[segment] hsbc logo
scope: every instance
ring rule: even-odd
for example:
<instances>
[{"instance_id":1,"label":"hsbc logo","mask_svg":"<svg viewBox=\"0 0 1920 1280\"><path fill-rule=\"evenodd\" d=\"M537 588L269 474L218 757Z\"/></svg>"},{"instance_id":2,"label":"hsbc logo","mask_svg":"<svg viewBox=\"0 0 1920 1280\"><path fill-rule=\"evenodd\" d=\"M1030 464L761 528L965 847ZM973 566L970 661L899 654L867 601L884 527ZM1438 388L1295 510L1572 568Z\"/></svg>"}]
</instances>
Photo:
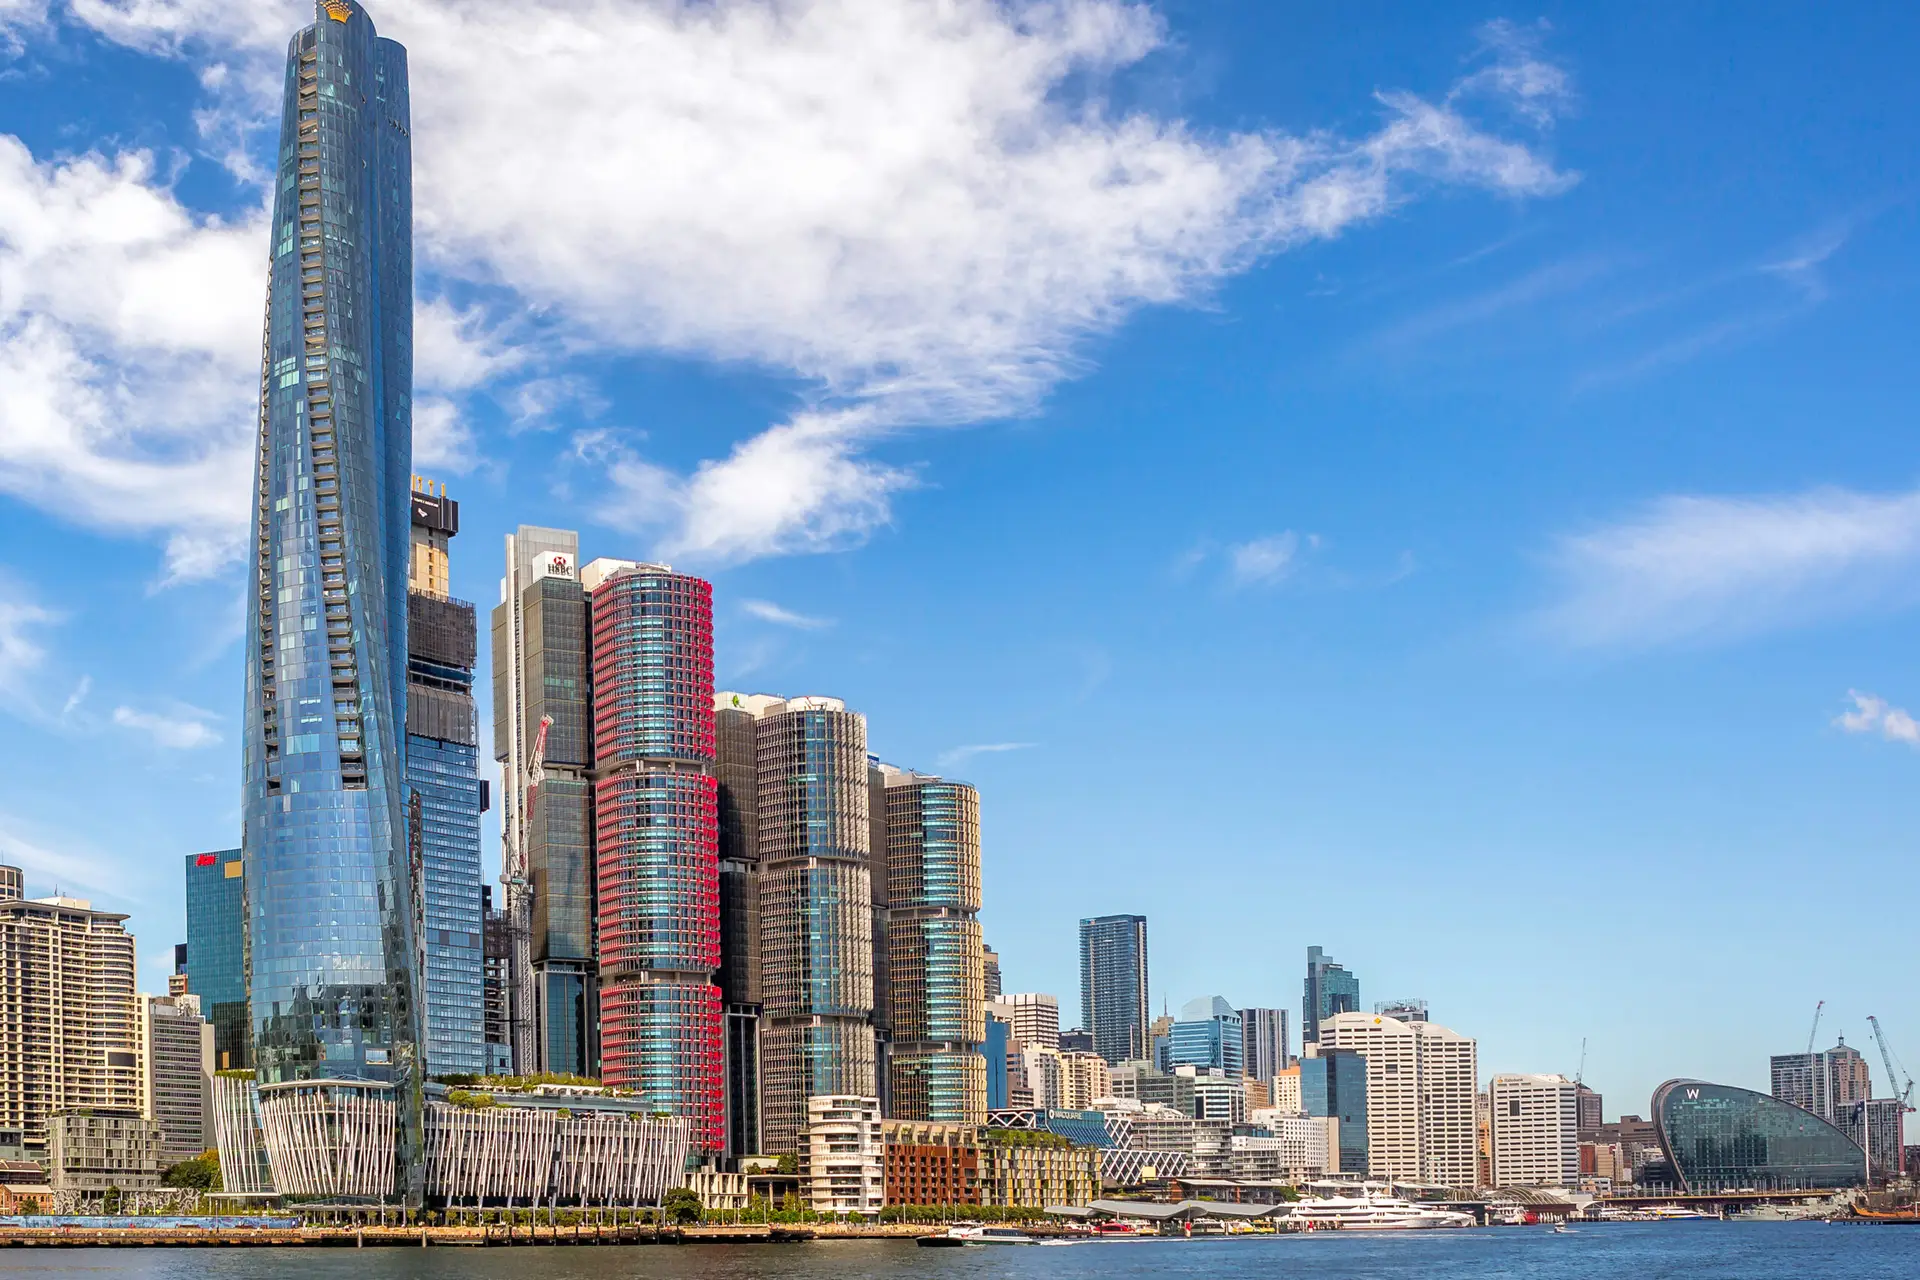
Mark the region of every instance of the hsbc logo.
<instances>
[{"instance_id":1,"label":"hsbc logo","mask_svg":"<svg viewBox=\"0 0 1920 1280\"><path fill-rule=\"evenodd\" d=\"M541 576L570 579L574 577L574 567L572 557L566 553L554 552L542 556L539 562Z\"/></svg>"}]
</instances>

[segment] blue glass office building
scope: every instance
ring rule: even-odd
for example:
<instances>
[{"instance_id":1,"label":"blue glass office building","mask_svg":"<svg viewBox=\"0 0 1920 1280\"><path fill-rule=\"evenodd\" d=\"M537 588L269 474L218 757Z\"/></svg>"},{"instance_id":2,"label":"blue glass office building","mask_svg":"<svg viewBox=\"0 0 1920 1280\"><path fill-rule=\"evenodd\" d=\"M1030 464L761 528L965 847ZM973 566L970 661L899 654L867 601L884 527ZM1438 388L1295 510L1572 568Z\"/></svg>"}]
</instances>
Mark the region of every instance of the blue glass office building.
<instances>
[{"instance_id":1,"label":"blue glass office building","mask_svg":"<svg viewBox=\"0 0 1920 1280\"><path fill-rule=\"evenodd\" d=\"M190 854L185 857L185 888L187 935L185 970L189 992L200 997L203 1016L215 1026L215 1069L242 1069L249 1065L247 1050L247 982L245 970L245 917L244 866L240 849Z\"/></svg>"},{"instance_id":2,"label":"blue glass office building","mask_svg":"<svg viewBox=\"0 0 1920 1280\"><path fill-rule=\"evenodd\" d=\"M1309 1116L1336 1118L1339 1122L1337 1144L1340 1173L1361 1175L1368 1170L1366 1060L1359 1052L1345 1049L1322 1049L1319 1056L1299 1060L1301 1108Z\"/></svg>"},{"instance_id":3,"label":"blue glass office building","mask_svg":"<svg viewBox=\"0 0 1920 1280\"><path fill-rule=\"evenodd\" d=\"M265 1114L281 1104L270 1096L277 1085L310 1107L370 1098L397 1146L399 1188L370 1175L328 1190L342 1196L417 1195L420 1015L403 750L406 700L412 313L410 127L406 54L352 0L320 0L314 22L289 45L277 160L257 452L255 577L247 649L243 796L253 1047Z\"/></svg>"},{"instance_id":4,"label":"blue glass office building","mask_svg":"<svg viewBox=\"0 0 1920 1280\"><path fill-rule=\"evenodd\" d=\"M1143 1059L1149 1055L1149 981L1145 916L1122 914L1080 920L1082 1025L1093 1035L1095 1052L1111 1063Z\"/></svg>"},{"instance_id":5,"label":"blue glass office building","mask_svg":"<svg viewBox=\"0 0 1920 1280\"><path fill-rule=\"evenodd\" d=\"M1360 988L1357 977L1326 956L1321 947L1311 945L1307 950L1307 971L1304 983L1301 1036L1303 1044L1319 1042L1320 1023L1338 1013L1359 1011Z\"/></svg>"},{"instance_id":6,"label":"blue glass office building","mask_svg":"<svg viewBox=\"0 0 1920 1280\"><path fill-rule=\"evenodd\" d=\"M1173 1024L1168 1040L1167 1069L1186 1065L1204 1070L1211 1069L1236 1078L1245 1074L1243 1020L1227 1001L1217 996L1194 1000L1183 1006L1181 1019Z\"/></svg>"}]
</instances>

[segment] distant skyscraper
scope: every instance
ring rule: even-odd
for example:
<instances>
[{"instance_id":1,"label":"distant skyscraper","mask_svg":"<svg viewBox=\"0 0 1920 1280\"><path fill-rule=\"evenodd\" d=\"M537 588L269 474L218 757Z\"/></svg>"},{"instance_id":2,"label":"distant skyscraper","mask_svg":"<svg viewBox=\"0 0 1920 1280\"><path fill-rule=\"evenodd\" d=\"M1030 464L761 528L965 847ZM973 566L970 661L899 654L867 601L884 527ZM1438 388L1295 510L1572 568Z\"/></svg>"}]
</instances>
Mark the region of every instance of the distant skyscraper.
<instances>
[{"instance_id":1,"label":"distant skyscraper","mask_svg":"<svg viewBox=\"0 0 1920 1280\"><path fill-rule=\"evenodd\" d=\"M1188 1002L1171 1028L1168 1063L1170 1067L1190 1066L1217 1071L1236 1079L1244 1074L1243 1024L1240 1016L1224 998L1213 996Z\"/></svg>"},{"instance_id":2,"label":"distant skyscraper","mask_svg":"<svg viewBox=\"0 0 1920 1280\"><path fill-rule=\"evenodd\" d=\"M244 891L244 862L239 849L185 855L185 895L188 941L186 962L188 991L199 997L202 1014L215 1028L215 1070L240 1070L250 1066L248 1047L249 1025L245 963L246 901Z\"/></svg>"},{"instance_id":3,"label":"distant skyscraper","mask_svg":"<svg viewBox=\"0 0 1920 1280\"><path fill-rule=\"evenodd\" d=\"M1576 1100L1578 1129L1583 1141L1589 1140L1587 1136L1599 1130L1604 1122L1603 1096L1598 1092L1582 1084L1576 1087Z\"/></svg>"},{"instance_id":4,"label":"distant skyscraper","mask_svg":"<svg viewBox=\"0 0 1920 1280\"><path fill-rule=\"evenodd\" d=\"M719 905L721 936L720 986L724 1003L727 1118L726 1152L733 1157L762 1152L760 1043L763 979L761 943L761 871L757 771L757 731L759 715L782 700L768 695L720 692L715 695L717 800L719 819Z\"/></svg>"},{"instance_id":5,"label":"distant skyscraper","mask_svg":"<svg viewBox=\"0 0 1920 1280\"><path fill-rule=\"evenodd\" d=\"M483 1022L485 1069L488 1074L509 1074L514 1070L510 997L511 984L512 938L505 915L493 908L491 887L483 885L480 890L483 924Z\"/></svg>"},{"instance_id":6,"label":"distant skyscraper","mask_svg":"<svg viewBox=\"0 0 1920 1280\"><path fill-rule=\"evenodd\" d=\"M57 1111L92 1110L141 1114L140 1020L134 985L134 938L124 930L126 915L92 910L87 901L61 897L24 901L20 868L0 866L0 1130L19 1133L31 1157L47 1157L50 1119Z\"/></svg>"},{"instance_id":7,"label":"distant skyscraper","mask_svg":"<svg viewBox=\"0 0 1920 1280\"><path fill-rule=\"evenodd\" d=\"M139 995L141 1114L160 1125L160 1162L163 1168L193 1158L215 1145L211 1120L212 1076L215 1069L214 1027L203 1019L199 998L189 993L177 996Z\"/></svg>"},{"instance_id":8,"label":"distant skyscraper","mask_svg":"<svg viewBox=\"0 0 1920 1280\"><path fill-rule=\"evenodd\" d=\"M1003 990L1003 983L999 953L982 943L985 999L991 1000L1000 998Z\"/></svg>"},{"instance_id":9,"label":"distant skyscraper","mask_svg":"<svg viewBox=\"0 0 1920 1280\"><path fill-rule=\"evenodd\" d=\"M1333 1150L1337 1157L1337 1171L1346 1174L1368 1173L1368 1131L1367 1062L1356 1050L1321 1046L1318 1056L1302 1058L1296 1067L1300 1109L1306 1114L1338 1121Z\"/></svg>"},{"instance_id":10,"label":"distant skyscraper","mask_svg":"<svg viewBox=\"0 0 1920 1280\"><path fill-rule=\"evenodd\" d=\"M1010 1050L1010 1025L1005 1021L990 1014L985 1017L985 1035L983 1049L986 1078L987 1110L1001 1110L1009 1107L1009 1090L1008 1057Z\"/></svg>"},{"instance_id":11,"label":"distant skyscraper","mask_svg":"<svg viewBox=\"0 0 1920 1280\"><path fill-rule=\"evenodd\" d=\"M1239 1011L1243 1032L1243 1057L1245 1074L1266 1083L1270 1083L1275 1074L1286 1067L1290 1059L1290 1042L1287 1010L1267 1008L1250 1008Z\"/></svg>"},{"instance_id":12,"label":"distant skyscraper","mask_svg":"<svg viewBox=\"0 0 1920 1280\"><path fill-rule=\"evenodd\" d=\"M1771 1059L1771 1092L1775 1098L1811 1112L1832 1124L1841 1125L1850 1114L1854 1104L1871 1096L1869 1071L1864 1056L1842 1040L1832 1048L1812 1054L1775 1055Z\"/></svg>"},{"instance_id":13,"label":"distant skyscraper","mask_svg":"<svg viewBox=\"0 0 1920 1280\"><path fill-rule=\"evenodd\" d=\"M478 776L478 724L473 692L477 637L474 605L450 597L449 541L459 530L459 504L427 482L416 480L410 501L412 535L409 592L406 770L410 840L416 845L422 885L419 897L427 1074L474 1074L485 1070L483 1011L484 925L480 914L482 785Z\"/></svg>"},{"instance_id":14,"label":"distant skyscraper","mask_svg":"<svg viewBox=\"0 0 1920 1280\"><path fill-rule=\"evenodd\" d=\"M256 517L245 687L243 842L249 917L249 999L262 1111L276 1168L292 1157L278 1113L298 1113L323 1132L365 1123L396 1132L396 1158L344 1170L329 1194L418 1200L422 1165L420 993L408 841L404 752L412 380L411 165L407 57L352 0L324 0L288 49L270 231L271 264L253 493Z\"/></svg>"},{"instance_id":15,"label":"distant skyscraper","mask_svg":"<svg viewBox=\"0 0 1920 1280\"><path fill-rule=\"evenodd\" d=\"M1010 1045L1015 1049L1036 1046L1057 1050L1061 1047L1058 998L1048 993L1010 993L991 1003L988 1012L1008 1023L1010 1028Z\"/></svg>"},{"instance_id":16,"label":"distant skyscraper","mask_svg":"<svg viewBox=\"0 0 1920 1280\"><path fill-rule=\"evenodd\" d=\"M1476 1117L1477 1045L1472 1039L1434 1023L1405 1023L1369 1013L1341 1012L1330 1017L1323 1028L1320 1049L1353 1049L1365 1057L1367 1068L1368 1173L1374 1178L1459 1188L1472 1188L1480 1182Z\"/></svg>"},{"instance_id":17,"label":"distant skyscraper","mask_svg":"<svg viewBox=\"0 0 1920 1280\"><path fill-rule=\"evenodd\" d=\"M1573 1187L1579 1179L1579 1158L1577 1085L1563 1076L1507 1074L1493 1076L1488 1092L1491 1154L1490 1184L1496 1187Z\"/></svg>"},{"instance_id":18,"label":"distant skyscraper","mask_svg":"<svg viewBox=\"0 0 1920 1280\"><path fill-rule=\"evenodd\" d=\"M891 1115L900 1119L976 1125L985 1122L986 1076L980 1050L985 1039L981 933L977 918L981 903L979 796L971 785L883 767L876 771L882 784L872 797L883 806L884 865L887 871L887 951Z\"/></svg>"},{"instance_id":19,"label":"distant skyscraper","mask_svg":"<svg viewBox=\"0 0 1920 1280\"><path fill-rule=\"evenodd\" d=\"M1060 1032L1060 1048L1063 1053L1080 1053L1091 1054L1095 1053L1092 1034L1079 1027Z\"/></svg>"},{"instance_id":20,"label":"distant skyscraper","mask_svg":"<svg viewBox=\"0 0 1920 1280\"><path fill-rule=\"evenodd\" d=\"M832 1095L876 1096L872 961L868 758L865 719L833 698L799 697L768 705L757 722L757 794L761 874L761 938L764 1012L761 1040L763 1148L773 1154L797 1153L805 1136L807 1099Z\"/></svg>"},{"instance_id":21,"label":"distant skyscraper","mask_svg":"<svg viewBox=\"0 0 1920 1280\"><path fill-rule=\"evenodd\" d=\"M1310 946L1307 951L1307 972L1304 987L1302 1035L1302 1044L1319 1042L1319 1024L1335 1014L1359 1011L1359 983L1357 977L1326 956L1319 946Z\"/></svg>"},{"instance_id":22,"label":"distant skyscraper","mask_svg":"<svg viewBox=\"0 0 1920 1280\"><path fill-rule=\"evenodd\" d=\"M712 598L710 583L657 565L595 559L581 573L590 596L594 743L594 803L602 1076L607 1085L636 1090L656 1111L692 1120L695 1149L717 1152L725 1147L726 1119L721 991L713 979L721 961L718 801L712 766L715 752Z\"/></svg>"},{"instance_id":23,"label":"distant skyscraper","mask_svg":"<svg viewBox=\"0 0 1920 1280\"><path fill-rule=\"evenodd\" d=\"M594 881L591 791L592 737L586 596L579 580L577 533L523 525L506 539L506 575L492 621L495 754L502 765L503 882L514 953L512 1003L516 1069L591 1075L598 1073L598 1009L594 941Z\"/></svg>"},{"instance_id":24,"label":"distant skyscraper","mask_svg":"<svg viewBox=\"0 0 1920 1280\"><path fill-rule=\"evenodd\" d=\"M1144 1058L1149 1052L1149 982L1146 917L1138 915L1109 915L1080 921L1082 1026L1093 1034L1096 1051L1111 1063Z\"/></svg>"}]
</instances>

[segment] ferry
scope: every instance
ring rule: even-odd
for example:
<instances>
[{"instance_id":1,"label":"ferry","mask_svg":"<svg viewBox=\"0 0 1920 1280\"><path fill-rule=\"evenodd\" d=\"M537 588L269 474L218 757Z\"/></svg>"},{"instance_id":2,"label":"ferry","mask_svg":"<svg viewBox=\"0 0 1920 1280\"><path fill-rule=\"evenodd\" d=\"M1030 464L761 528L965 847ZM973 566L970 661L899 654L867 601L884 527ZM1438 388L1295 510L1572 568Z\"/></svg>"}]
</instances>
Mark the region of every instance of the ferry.
<instances>
[{"instance_id":1,"label":"ferry","mask_svg":"<svg viewBox=\"0 0 1920 1280\"><path fill-rule=\"evenodd\" d=\"M1302 1230L1406 1230L1477 1226L1473 1214L1416 1204L1392 1194L1385 1186L1368 1183L1359 1188L1357 1194L1336 1194L1307 1197L1293 1204L1287 1220Z\"/></svg>"},{"instance_id":2,"label":"ferry","mask_svg":"<svg viewBox=\"0 0 1920 1280\"><path fill-rule=\"evenodd\" d=\"M919 1244L926 1247L982 1246L987 1245L1033 1245L1038 1243L1035 1238L1015 1228L977 1225L954 1225L943 1235L920 1238Z\"/></svg>"}]
</instances>

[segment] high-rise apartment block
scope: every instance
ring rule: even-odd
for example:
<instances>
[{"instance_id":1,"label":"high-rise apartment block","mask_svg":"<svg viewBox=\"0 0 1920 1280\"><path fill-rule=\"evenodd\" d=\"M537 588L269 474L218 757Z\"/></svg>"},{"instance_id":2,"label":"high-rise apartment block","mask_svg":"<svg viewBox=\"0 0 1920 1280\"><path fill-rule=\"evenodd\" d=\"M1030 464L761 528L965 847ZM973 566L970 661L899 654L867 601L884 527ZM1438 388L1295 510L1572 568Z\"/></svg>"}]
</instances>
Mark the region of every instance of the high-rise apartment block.
<instances>
[{"instance_id":1,"label":"high-rise apartment block","mask_svg":"<svg viewBox=\"0 0 1920 1280\"><path fill-rule=\"evenodd\" d=\"M763 1148L775 1155L798 1151L805 1133L808 1099L825 1095L877 1097L873 978L870 810L866 719L835 698L799 697L767 705L758 716L756 738L762 973L761 1082Z\"/></svg>"},{"instance_id":2,"label":"high-rise apartment block","mask_svg":"<svg viewBox=\"0 0 1920 1280\"><path fill-rule=\"evenodd\" d=\"M1476 1133L1477 1049L1475 1041L1435 1023L1407 1023L1373 1014L1341 1012L1321 1022L1321 1049L1353 1049L1365 1059L1369 1175L1376 1178L1462 1188L1476 1187L1479 1180Z\"/></svg>"},{"instance_id":3,"label":"high-rise apartment block","mask_svg":"<svg viewBox=\"0 0 1920 1280\"><path fill-rule=\"evenodd\" d=\"M514 1066L510 994L513 982L510 970L513 953L511 931L504 913L494 909L491 887L483 885L480 891L483 938L482 1004L485 1072L496 1075L512 1074Z\"/></svg>"},{"instance_id":4,"label":"high-rise apartment block","mask_svg":"<svg viewBox=\"0 0 1920 1280\"><path fill-rule=\"evenodd\" d=\"M581 572L590 599L592 672L594 824L602 1075L607 1085L635 1090L661 1112L692 1120L696 1149L722 1150L726 1131L721 992L713 979L721 961L711 585L660 565L596 559Z\"/></svg>"},{"instance_id":5,"label":"high-rise apartment block","mask_svg":"<svg viewBox=\"0 0 1920 1280\"><path fill-rule=\"evenodd\" d=\"M1491 1157L1490 1182L1495 1187L1574 1187L1579 1178L1578 1085L1561 1075L1503 1074L1493 1076L1488 1089Z\"/></svg>"},{"instance_id":6,"label":"high-rise apartment block","mask_svg":"<svg viewBox=\"0 0 1920 1280\"><path fill-rule=\"evenodd\" d=\"M1003 984L1000 959L998 952L982 943L985 998L991 1000L1000 998L1003 990Z\"/></svg>"},{"instance_id":7,"label":"high-rise apartment block","mask_svg":"<svg viewBox=\"0 0 1920 1280\"><path fill-rule=\"evenodd\" d=\"M406 771L410 852L419 875L417 909L421 957L426 1069L431 1076L485 1071L483 991L484 927L478 890L482 879L480 823L484 805L478 758L478 719L473 693L478 631L474 606L450 595L449 541L459 530L459 504L429 482L415 478L410 500L412 542L409 562Z\"/></svg>"},{"instance_id":8,"label":"high-rise apartment block","mask_svg":"<svg viewBox=\"0 0 1920 1280\"><path fill-rule=\"evenodd\" d=\"M1240 1009L1243 1039L1243 1062L1245 1074L1269 1085L1277 1072L1286 1068L1291 1060L1288 1011L1279 1009L1267 1008Z\"/></svg>"},{"instance_id":9,"label":"high-rise apartment block","mask_svg":"<svg viewBox=\"0 0 1920 1280\"><path fill-rule=\"evenodd\" d=\"M569 531L523 526L506 538L506 574L492 619L494 750L503 767L502 797L504 905L513 952L510 1000L517 1069L595 1076L599 1070L597 970L594 953L594 876L591 780L592 748L587 603L579 575L578 535Z\"/></svg>"},{"instance_id":10,"label":"high-rise apartment block","mask_svg":"<svg viewBox=\"0 0 1920 1280\"><path fill-rule=\"evenodd\" d=\"M1036 1046L1057 1050L1060 1046L1059 1006L1057 997L1044 993L1010 993L989 1004L988 1011L1008 1024L1010 1044L1015 1049Z\"/></svg>"},{"instance_id":11,"label":"high-rise apartment block","mask_svg":"<svg viewBox=\"0 0 1920 1280\"><path fill-rule=\"evenodd\" d=\"M139 995L141 1114L160 1125L159 1161L163 1168L196 1157L214 1145L211 1117L212 1087L215 1057L215 1027L203 1019L200 998L190 993L178 996Z\"/></svg>"},{"instance_id":12,"label":"high-rise apartment block","mask_svg":"<svg viewBox=\"0 0 1920 1280\"><path fill-rule=\"evenodd\" d=\"M1319 946L1310 946L1307 950L1307 968L1304 987L1301 1035L1303 1044L1320 1042L1320 1023L1338 1014L1358 1011L1360 994L1357 977L1329 958Z\"/></svg>"},{"instance_id":13,"label":"high-rise apartment block","mask_svg":"<svg viewBox=\"0 0 1920 1280\"><path fill-rule=\"evenodd\" d=\"M87 901L64 897L28 900L21 897L24 878L18 868L0 866L0 1131L17 1132L30 1155L46 1158L52 1117L57 1113L95 1110L140 1115L143 1111L139 1009L134 988L134 938L124 930L125 915L93 910Z\"/></svg>"},{"instance_id":14,"label":"high-rise apartment block","mask_svg":"<svg viewBox=\"0 0 1920 1280\"><path fill-rule=\"evenodd\" d=\"M889 1114L900 1119L966 1124L985 1122L987 1073L980 1052L985 1036L983 949L977 914L981 905L979 795L970 785L878 765L870 801L881 809L874 836L883 842L886 890L884 968L876 968L876 987L887 991Z\"/></svg>"},{"instance_id":15,"label":"high-rise apartment block","mask_svg":"<svg viewBox=\"0 0 1920 1280\"><path fill-rule=\"evenodd\" d=\"M1842 1040L1831 1049L1808 1054L1775 1055L1770 1059L1772 1095L1782 1101L1809 1111L1832 1124L1840 1124L1851 1112L1853 1105L1871 1097L1870 1075L1865 1057Z\"/></svg>"},{"instance_id":16,"label":"high-rise apartment block","mask_svg":"<svg viewBox=\"0 0 1920 1280\"><path fill-rule=\"evenodd\" d=\"M187 991L199 998L202 1014L214 1025L216 1070L240 1070L250 1066L245 944L246 912L243 857L240 849L186 855L185 862L185 896L188 939L186 961Z\"/></svg>"},{"instance_id":17,"label":"high-rise apartment block","mask_svg":"<svg viewBox=\"0 0 1920 1280\"><path fill-rule=\"evenodd\" d=\"M255 480L254 574L246 650L243 799L252 1045L275 1170L291 1158L291 1116L382 1144L391 1133L393 1156L346 1165L328 1194L418 1199L422 1157L420 994L404 761L412 379L411 165L407 57L352 0L324 0L288 48L277 155Z\"/></svg>"},{"instance_id":18,"label":"high-rise apartment block","mask_svg":"<svg viewBox=\"0 0 1920 1280\"><path fill-rule=\"evenodd\" d=\"M1600 1093L1582 1084L1576 1084L1577 1125L1583 1141L1600 1129L1604 1122L1603 1098Z\"/></svg>"},{"instance_id":19,"label":"high-rise apartment block","mask_svg":"<svg viewBox=\"0 0 1920 1280\"><path fill-rule=\"evenodd\" d=\"M1146 917L1122 914L1083 919L1080 924L1082 1026L1092 1033L1096 1051L1111 1063L1145 1059L1152 1052L1149 1031L1149 983Z\"/></svg>"}]
</instances>

